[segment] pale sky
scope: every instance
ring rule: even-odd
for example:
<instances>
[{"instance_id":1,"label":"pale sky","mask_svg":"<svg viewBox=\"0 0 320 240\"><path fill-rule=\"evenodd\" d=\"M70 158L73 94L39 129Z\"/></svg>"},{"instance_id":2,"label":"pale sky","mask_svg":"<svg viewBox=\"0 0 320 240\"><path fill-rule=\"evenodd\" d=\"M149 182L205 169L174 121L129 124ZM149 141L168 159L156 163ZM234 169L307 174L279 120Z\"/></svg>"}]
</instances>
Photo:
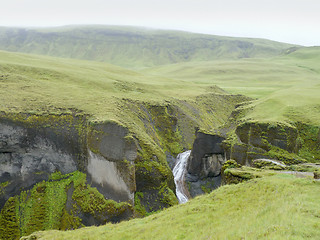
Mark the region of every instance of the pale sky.
<instances>
[{"instance_id":1,"label":"pale sky","mask_svg":"<svg viewBox=\"0 0 320 240\"><path fill-rule=\"evenodd\" d=\"M164 29L173 29L227 36L265 38L273 40L310 46L315 45L320 46L320 0L0 0L0 26L18 26L23 27L30 26L34 27L59 26L74 24L90 24L123 25L141 26Z\"/></svg>"}]
</instances>

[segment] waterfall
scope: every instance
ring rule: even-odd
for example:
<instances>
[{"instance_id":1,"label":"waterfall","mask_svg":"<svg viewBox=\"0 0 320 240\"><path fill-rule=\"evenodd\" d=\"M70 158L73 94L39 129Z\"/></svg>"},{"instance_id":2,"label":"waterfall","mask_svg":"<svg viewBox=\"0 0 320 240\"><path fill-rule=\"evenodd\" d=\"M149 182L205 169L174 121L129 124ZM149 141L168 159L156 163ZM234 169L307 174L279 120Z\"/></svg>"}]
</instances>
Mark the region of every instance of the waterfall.
<instances>
[{"instance_id":1,"label":"waterfall","mask_svg":"<svg viewBox=\"0 0 320 240\"><path fill-rule=\"evenodd\" d=\"M188 201L187 192L186 188L185 187L185 183L184 178L185 180L185 175L188 159L190 155L191 151L192 150L188 150L188 151L178 154L175 166L173 169L173 174L176 187L176 194L179 201L179 203L184 203Z\"/></svg>"}]
</instances>

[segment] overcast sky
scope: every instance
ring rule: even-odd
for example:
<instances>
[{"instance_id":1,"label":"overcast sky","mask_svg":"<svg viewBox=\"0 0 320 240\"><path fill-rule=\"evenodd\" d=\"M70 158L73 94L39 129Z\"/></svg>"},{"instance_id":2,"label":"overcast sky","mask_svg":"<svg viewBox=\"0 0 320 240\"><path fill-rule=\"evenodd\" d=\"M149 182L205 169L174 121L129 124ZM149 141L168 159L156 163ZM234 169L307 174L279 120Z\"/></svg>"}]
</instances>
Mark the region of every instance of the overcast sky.
<instances>
[{"instance_id":1,"label":"overcast sky","mask_svg":"<svg viewBox=\"0 0 320 240\"><path fill-rule=\"evenodd\" d=\"M308 46L315 45L320 46L320 0L0 0L1 5L0 20L0 26L58 26L74 24L102 24L143 26L157 28L174 29L228 36L250 37L265 38L278 41L299 44Z\"/></svg>"}]
</instances>

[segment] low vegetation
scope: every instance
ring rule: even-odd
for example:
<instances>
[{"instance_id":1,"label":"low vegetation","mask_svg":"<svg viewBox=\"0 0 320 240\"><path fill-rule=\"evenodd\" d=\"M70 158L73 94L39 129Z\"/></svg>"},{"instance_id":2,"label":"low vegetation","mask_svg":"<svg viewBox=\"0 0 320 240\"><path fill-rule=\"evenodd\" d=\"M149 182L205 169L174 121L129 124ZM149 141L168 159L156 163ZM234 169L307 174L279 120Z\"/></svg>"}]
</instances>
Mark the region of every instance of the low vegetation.
<instances>
[{"instance_id":1,"label":"low vegetation","mask_svg":"<svg viewBox=\"0 0 320 240\"><path fill-rule=\"evenodd\" d=\"M307 239L317 239L320 233L319 227L320 207L319 199L320 195L320 182L307 178L297 178L293 176L284 174L277 174L273 176L258 178L235 185L226 185L211 193L194 199L188 203L179 205L142 219L137 219L115 225L109 224L99 227L92 227L66 232L52 231L36 233L23 239L53 239L57 240L68 239L191 239Z\"/></svg>"}]
</instances>

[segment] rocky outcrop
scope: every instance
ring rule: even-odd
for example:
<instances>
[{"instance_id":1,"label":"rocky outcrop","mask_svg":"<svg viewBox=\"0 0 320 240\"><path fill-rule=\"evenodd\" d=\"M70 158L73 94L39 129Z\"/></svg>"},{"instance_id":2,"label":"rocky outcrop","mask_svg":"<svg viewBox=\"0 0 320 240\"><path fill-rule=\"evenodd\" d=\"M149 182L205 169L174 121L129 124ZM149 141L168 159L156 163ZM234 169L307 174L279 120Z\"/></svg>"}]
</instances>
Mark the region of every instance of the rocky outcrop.
<instances>
[{"instance_id":1,"label":"rocky outcrop","mask_svg":"<svg viewBox=\"0 0 320 240\"><path fill-rule=\"evenodd\" d=\"M208 192L220 186L221 182L221 167L225 161L225 157L224 150L221 144L224 139L223 137L216 135L206 134L201 132L197 132L192 151L188 162L187 169L188 172L186 178L187 183L189 187L189 192L192 197Z\"/></svg>"},{"instance_id":2,"label":"rocky outcrop","mask_svg":"<svg viewBox=\"0 0 320 240\"><path fill-rule=\"evenodd\" d=\"M215 135L206 134L201 132L196 132L196 138L194 142L193 147L188 163L188 168L187 166L188 173L192 175L202 179L208 177L217 177L220 173L221 167L224 161L224 150L221 145L221 144L224 139L225 138Z\"/></svg>"},{"instance_id":3,"label":"rocky outcrop","mask_svg":"<svg viewBox=\"0 0 320 240\"><path fill-rule=\"evenodd\" d=\"M15 206L20 206L20 210L15 212L20 216L9 216L13 219L20 219L21 222L16 224L23 225L29 210L21 206L33 203L33 196L41 200L43 214L35 215L35 219L30 221L47 222L46 217L47 208L54 211L51 206L51 199L47 197L52 184L57 186L56 197L67 196L71 197L62 197L62 207L58 211L53 228L65 229L64 227L70 225L61 225L64 218L61 214L66 214L77 223L74 227L79 227L83 225L98 225L103 224L107 221L118 221L132 217L133 213L134 194L136 185L135 178L134 162L137 156L137 143L133 138L129 138L127 129L113 122L103 124L89 125L86 116L74 114L56 115L6 114L1 114L0 119L0 208L4 212ZM69 175L77 171L84 173L81 178L84 182L80 185ZM91 211L97 202L106 205L105 212L102 207ZM6 227L0 234L7 238L11 236L3 235L10 230ZM90 199L79 194L84 191L88 191ZM34 230L41 230L41 226L34 223ZM58 179L52 179L53 174L62 174ZM73 179L68 181L64 188L58 188L68 179ZM126 202L120 207L116 207L117 202ZM87 183L99 190L97 191L91 190ZM30 209L37 208L37 205L30 205ZM1 213L0 222L6 217ZM103 202L107 199L112 202ZM14 223L7 223L11 226ZM40 187L40 183L45 184ZM28 227L27 232L31 231Z\"/></svg>"},{"instance_id":4,"label":"rocky outcrop","mask_svg":"<svg viewBox=\"0 0 320 240\"><path fill-rule=\"evenodd\" d=\"M54 172L59 171L64 174L70 173L77 170L86 171L87 159L86 137L81 135L80 130L76 128L86 123L84 119L71 116L50 116L44 117L25 115L15 115L13 116L3 116L0 120L0 138L1 142L0 149L0 182L9 182L0 198L0 208L2 208L5 202L11 197L19 194L21 190L27 190L37 183L43 180L47 180L50 174ZM52 126L46 125L50 123Z\"/></svg>"},{"instance_id":5,"label":"rocky outcrop","mask_svg":"<svg viewBox=\"0 0 320 240\"><path fill-rule=\"evenodd\" d=\"M134 200L134 193L136 189L134 160L135 161L137 157L138 142L134 138L128 137L129 133L129 130L113 122L102 124L97 124L89 131L88 138L88 149L89 147L88 165L87 169L89 182L95 187L108 199L112 199L116 201L127 201L133 204Z\"/></svg>"},{"instance_id":6,"label":"rocky outcrop","mask_svg":"<svg viewBox=\"0 0 320 240\"><path fill-rule=\"evenodd\" d=\"M298 138L299 134L297 128L283 123L273 123L251 122L246 122L237 126L233 138L227 140L224 145L228 159L233 159L242 165L251 166L254 159L277 159L289 164L299 163L299 162L303 161L297 154L299 150Z\"/></svg>"}]
</instances>

